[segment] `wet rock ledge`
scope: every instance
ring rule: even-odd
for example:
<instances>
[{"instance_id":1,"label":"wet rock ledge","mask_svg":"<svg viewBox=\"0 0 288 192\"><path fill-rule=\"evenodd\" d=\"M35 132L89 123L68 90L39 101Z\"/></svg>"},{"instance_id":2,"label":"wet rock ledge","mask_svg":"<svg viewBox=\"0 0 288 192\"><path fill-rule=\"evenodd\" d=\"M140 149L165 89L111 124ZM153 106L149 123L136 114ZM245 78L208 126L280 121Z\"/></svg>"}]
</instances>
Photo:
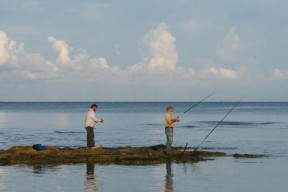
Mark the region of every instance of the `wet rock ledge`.
<instances>
[{"instance_id":1,"label":"wet rock ledge","mask_svg":"<svg viewBox=\"0 0 288 192\"><path fill-rule=\"evenodd\" d=\"M173 161L177 163L194 163L211 159L214 157L227 156L225 153L221 152L197 151L196 152L188 151L183 152L183 147L175 147L172 155L165 155L164 152L165 145L154 145L156 146L144 147L130 147L108 148L91 149L83 148L69 148L49 147L44 151L37 151L28 146L16 146L9 149L0 151L0 165L31 164L29 165L38 164L69 164L86 163L109 164L134 165L151 165L165 163L168 161ZM242 158L241 154L237 154L237 158ZM249 154L245 154L245 158L249 158ZM251 155L253 158L261 156Z\"/></svg>"}]
</instances>

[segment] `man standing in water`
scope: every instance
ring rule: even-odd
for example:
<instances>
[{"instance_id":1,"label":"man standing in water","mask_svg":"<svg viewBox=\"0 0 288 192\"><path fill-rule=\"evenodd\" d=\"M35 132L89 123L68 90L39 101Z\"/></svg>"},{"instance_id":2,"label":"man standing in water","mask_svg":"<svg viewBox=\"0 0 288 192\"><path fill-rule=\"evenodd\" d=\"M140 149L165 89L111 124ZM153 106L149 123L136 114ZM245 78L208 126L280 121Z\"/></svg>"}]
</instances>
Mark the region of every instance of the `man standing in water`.
<instances>
[{"instance_id":1,"label":"man standing in water","mask_svg":"<svg viewBox=\"0 0 288 192\"><path fill-rule=\"evenodd\" d=\"M166 109L165 120L165 132L167 137L166 148L165 153L167 154L171 154L172 150L173 136L173 129L175 125L175 123L180 121L179 117L175 118L173 116L173 110L174 110L172 106L168 106Z\"/></svg>"},{"instance_id":2,"label":"man standing in water","mask_svg":"<svg viewBox=\"0 0 288 192\"><path fill-rule=\"evenodd\" d=\"M96 123L102 123L105 121L102 119L97 119L95 116L95 114L97 110L98 106L96 104L92 104L87 114L85 124L85 128L87 132L87 147L90 148L95 149L101 147L99 146L95 146L94 134L94 130Z\"/></svg>"}]
</instances>

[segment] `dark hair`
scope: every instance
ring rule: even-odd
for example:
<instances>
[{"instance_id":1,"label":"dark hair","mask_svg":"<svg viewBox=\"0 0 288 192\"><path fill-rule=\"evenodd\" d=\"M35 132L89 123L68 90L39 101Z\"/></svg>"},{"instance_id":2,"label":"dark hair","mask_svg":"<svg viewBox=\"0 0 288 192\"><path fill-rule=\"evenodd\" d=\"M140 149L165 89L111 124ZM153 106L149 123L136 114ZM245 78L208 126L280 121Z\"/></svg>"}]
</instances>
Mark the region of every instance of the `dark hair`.
<instances>
[{"instance_id":1,"label":"dark hair","mask_svg":"<svg viewBox=\"0 0 288 192\"><path fill-rule=\"evenodd\" d=\"M173 107L172 106L168 106L167 108L166 106L166 111L171 110L169 109L173 109Z\"/></svg>"},{"instance_id":2,"label":"dark hair","mask_svg":"<svg viewBox=\"0 0 288 192\"><path fill-rule=\"evenodd\" d=\"M98 105L96 104L92 104L91 107L92 108L96 107L97 109L98 107Z\"/></svg>"}]
</instances>

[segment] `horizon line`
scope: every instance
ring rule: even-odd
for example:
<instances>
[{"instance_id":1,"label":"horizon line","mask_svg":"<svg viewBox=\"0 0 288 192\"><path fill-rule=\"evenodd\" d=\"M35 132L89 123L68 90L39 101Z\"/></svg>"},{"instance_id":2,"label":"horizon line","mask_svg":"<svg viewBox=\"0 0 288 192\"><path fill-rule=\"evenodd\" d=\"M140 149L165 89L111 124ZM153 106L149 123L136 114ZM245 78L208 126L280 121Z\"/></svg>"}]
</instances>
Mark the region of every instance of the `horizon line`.
<instances>
[{"instance_id":1,"label":"horizon line","mask_svg":"<svg viewBox=\"0 0 288 192\"><path fill-rule=\"evenodd\" d=\"M156 101L95 101L75 101L77 100L71 101L46 101L42 100L44 101L0 101L0 103L66 103L72 103L76 102L81 103L93 103L97 102L104 103L140 103L147 102L156 103L177 102L184 102L182 103L191 102L199 102L198 100L192 101ZM280 101L275 100L257 101L249 100L251 101L241 101L242 103L249 102L257 102L261 103L274 102L288 102L288 99L287 101L283 101L279 100ZM239 100L226 100L228 101L220 100L215 100L213 101L203 101L203 103L216 102L239 102Z\"/></svg>"}]
</instances>

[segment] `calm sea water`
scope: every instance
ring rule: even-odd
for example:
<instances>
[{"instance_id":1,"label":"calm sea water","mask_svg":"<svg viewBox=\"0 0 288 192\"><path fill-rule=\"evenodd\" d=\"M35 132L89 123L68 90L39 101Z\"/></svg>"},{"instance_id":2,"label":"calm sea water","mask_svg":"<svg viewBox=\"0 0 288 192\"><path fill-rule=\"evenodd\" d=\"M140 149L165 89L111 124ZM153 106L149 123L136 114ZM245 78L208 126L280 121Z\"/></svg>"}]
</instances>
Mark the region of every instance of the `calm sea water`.
<instances>
[{"instance_id":1,"label":"calm sea water","mask_svg":"<svg viewBox=\"0 0 288 192\"><path fill-rule=\"evenodd\" d=\"M194 164L176 164L168 162L162 165L148 166L90 165L92 164L49 166L40 165L36 166L0 166L0 191L101 191L237 191L286 191L288 186L287 182L288 176L288 102L250 102L242 103L228 116L226 120L207 140L201 148L205 149L223 151L229 154L237 153L250 153L265 154L269 157L259 159L237 160L230 157L218 158L214 161L202 162ZM76 147L85 146L86 140L83 126L86 113L91 103L82 102L34 103L27 102L11 103L0 103L0 149L7 149L16 145L31 145L37 143L49 145ZM166 103L162 102L118 103L104 102L99 104L99 110L96 116L104 118L105 123L96 127L96 142L108 147L153 145L166 142L163 125L163 117L166 105L174 105L176 114L180 114L194 103L178 102ZM192 147L197 145L234 104L233 102L208 102L203 103L181 118L181 121L175 129L174 144L184 146L187 141Z\"/></svg>"}]
</instances>

